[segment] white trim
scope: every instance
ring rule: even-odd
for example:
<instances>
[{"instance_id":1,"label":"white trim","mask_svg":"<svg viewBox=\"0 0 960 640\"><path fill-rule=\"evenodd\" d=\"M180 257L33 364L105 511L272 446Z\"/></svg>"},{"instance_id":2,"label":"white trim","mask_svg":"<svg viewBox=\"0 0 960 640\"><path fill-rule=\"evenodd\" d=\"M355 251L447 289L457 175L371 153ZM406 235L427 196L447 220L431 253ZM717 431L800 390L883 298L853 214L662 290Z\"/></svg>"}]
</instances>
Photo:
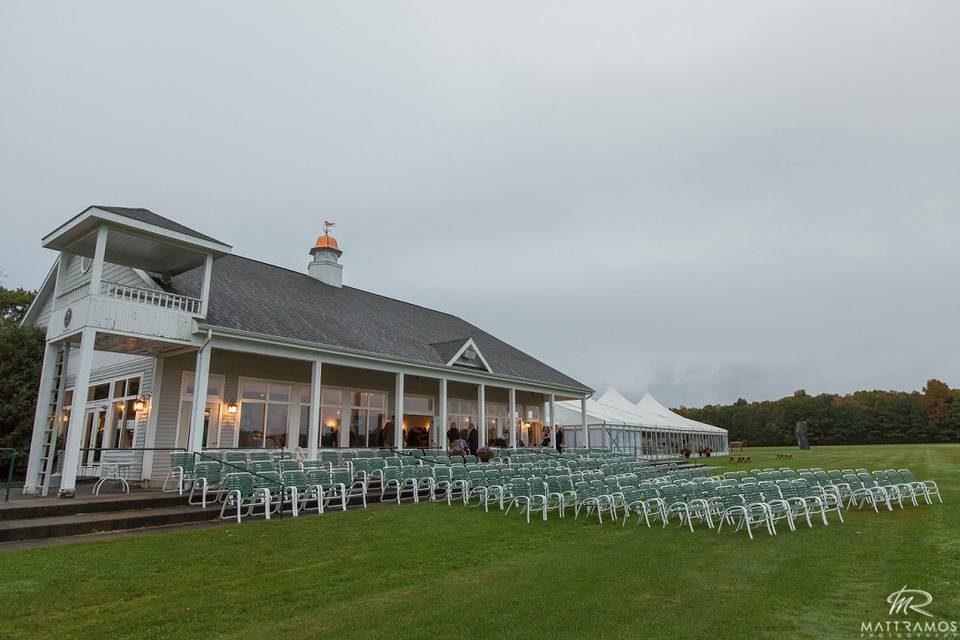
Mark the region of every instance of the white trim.
<instances>
[{"instance_id":1,"label":"white trim","mask_svg":"<svg viewBox=\"0 0 960 640\"><path fill-rule=\"evenodd\" d=\"M213 255L209 253L205 255L203 268L204 268L201 288L200 301L200 311L199 315L206 317L208 308L210 295L213 260Z\"/></svg>"},{"instance_id":2,"label":"white trim","mask_svg":"<svg viewBox=\"0 0 960 640\"><path fill-rule=\"evenodd\" d=\"M310 417L308 428L308 459L316 459L322 426L320 422L321 408L322 392L322 361L318 358L313 363L311 374L311 382L310 386L311 394L311 402L309 407ZM301 405L302 403L302 393L301 395Z\"/></svg>"},{"instance_id":3,"label":"white trim","mask_svg":"<svg viewBox=\"0 0 960 640\"><path fill-rule=\"evenodd\" d=\"M517 448L517 423L518 421L516 399L516 390L513 388L508 388L508 416L510 429L509 438L509 444L511 448Z\"/></svg>"},{"instance_id":4,"label":"white trim","mask_svg":"<svg viewBox=\"0 0 960 640\"><path fill-rule=\"evenodd\" d=\"M535 393L547 393L554 392L559 396L575 399L592 397L593 391L589 389L570 387L463 368L455 368L423 362L413 362L370 352L340 348L304 341L216 326L198 322L194 333L213 331L218 348L299 360L311 361L319 356L328 364L365 368L392 373L402 371L409 374L432 378L446 378L453 381L477 384L484 382L490 386L500 388L510 388ZM194 336L195 344L199 344L199 336Z\"/></svg>"},{"instance_id":5,"label":"white trim","mask_svg":"<svg viewBox=\"0 0 960 640\"><path fill-rule=\"evenodd\" d=\"M106 248L108 243L109 231L107 225L101 224L97 230L96 235L96 242L89 284L89 292L94 295L99 294L104 268Z\"/></svg>"},{"instance_id":6,"label":"white trim","mask_svg":"<svg viewBox=\"0 0 960 640\"><path fill-rule=\"evenodd\" d=\"M486 447L486 415L485 384L479 384L477 395L478 417L476 428L478 429L478 448Z\"/></svg>"},{"instance_id":7,"label":"white trim","mask_svg":"<svg viewBox=\"0 0 960 640\"><path fill-rule=\"evenodd\" d=\"M56 242L73 229L90 219L96 219L135 232L139 235L153 236L195 250L199 248L223 254L231 254L232 246L215 241L207 240L183 233L140 221L91 206L75 216L42 238L42 244L43 248L51 248L52 243Z\"/></svg>"},{"instance_id":8,"label":"white trim","mask_svg":"<svg viewBox=\"0 0 960 640\"><path fill-rule=\"evenodd\" d=\"M35 323L35 318L43 308L45 302L49 299L51 302L51 309L56 295L56 275L58 272L60 262L63 254L61 254L55 261L45 277L37 294L25 312L19 326L24 327ZM53 286L53 291L46 290L49 286Z\"/></svg>"},{"instance_id":9,"label":"white trim","mask_svg":"<svg viewBox=\"0 0 960 640\"><path fill-rule=\"evenodd\" d=\"M466 351L467 349L472 347L475 351L478 357L488 373L493 373L492 369L480 350L475 343L472 338L468 338L456 353L446 364L448 366L456 366L456 363Z\"/></svg>"},{"instance_id":10,"label":"white trim","mask_svg":"<svg viewBox=\"0 0 960 640\"><path fill-rule=\"evenodd\" d=\"M65 440L65 451L60 490L61 495L74 495L76 488L76 480L79 464L81 435L84 429L86 412L72 410ZM97 331L93 328L87 327L82 330L79 354L79 364L74 386L77 389L86 389L89 385L94 355L94 349Z\"/></svg>"},{"instance_id":11,"label":"white trim","mask_svg":"<svg viewBox=\"0 0 960 640\"><path fill-rule=\"evenodd\" d=\"M405 375L402 371L396 373L395 386L394 421L394 448L399 451L404 448L403 441L403 433L402 424L404 412L404 401Z\"/></svg>"},{"instance_id":12,"label":"white trim","mask_svg":"<svg viewBox=\"0 0 960 640\"><path fill-rule=\"evenodd\" d=\"M440 405L439 410L439 429L435 424L435 429L437 433L437 447L445 451L449 445L446 439L446 432L448 428L448 390L446 378L440 378L439 382L438 399Z\"/></svg>"}]
</instances>

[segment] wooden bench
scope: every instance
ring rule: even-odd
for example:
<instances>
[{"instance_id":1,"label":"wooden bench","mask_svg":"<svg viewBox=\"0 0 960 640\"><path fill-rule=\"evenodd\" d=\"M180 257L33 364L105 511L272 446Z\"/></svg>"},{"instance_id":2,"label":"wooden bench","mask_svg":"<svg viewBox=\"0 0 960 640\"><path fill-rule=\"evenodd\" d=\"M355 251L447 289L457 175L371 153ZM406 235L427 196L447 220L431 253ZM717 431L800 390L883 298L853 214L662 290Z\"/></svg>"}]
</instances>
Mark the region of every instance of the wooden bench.
<instances>
[{"instance_id":1,"label":"wooden bench","mask_svg":"<svg viewBox=\"0 0 960 640\"><path fill-rule=\"evenodd\" d=\"M792 453L780 453L776 454L776 459L792 459Z\"/></svg>"},{"instance_id":2,"label":"wooden bench","mask_svg":"<svg viewBox=\"0 0 960 640\"><path fill-rule=\"evenodd\" d=\"M751 462L751 455L731 455L729 461L732 463L747 463Z\"/></svg>"}]
</instances>

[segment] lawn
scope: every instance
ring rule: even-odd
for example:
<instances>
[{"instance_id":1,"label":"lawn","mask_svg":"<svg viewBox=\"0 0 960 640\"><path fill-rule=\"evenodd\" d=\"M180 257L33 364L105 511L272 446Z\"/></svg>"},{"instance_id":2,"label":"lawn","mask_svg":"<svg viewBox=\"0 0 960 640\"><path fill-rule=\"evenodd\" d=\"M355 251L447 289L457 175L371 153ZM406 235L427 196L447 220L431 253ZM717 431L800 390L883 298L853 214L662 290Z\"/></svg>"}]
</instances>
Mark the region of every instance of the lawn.
<instances>
[{"instance_id":1,"label":"lawn","mask_svg":"<svg viewBox=\"0 0 960 640\"><path fill-rule=\"evenodd\" d=\"M752 541L732 531L626 528L570 519L527 524L518 516L431 504L223 526L184 532L0 553L0 590L5 615L0 637L23 638L446 638L860 638L860 622L888 619L887 596L905 585L930 592L935 600L927 609L941 619L960 618L960 445L918 446L821 447L795 455L789 466L911 468L917 477L938 480L945 503L888 512L847 512L846 521L771 537L762 534ZM785 449L752 449L753 463L731 467L785 466L774 454Z\"/></svg>"}]
</instances>

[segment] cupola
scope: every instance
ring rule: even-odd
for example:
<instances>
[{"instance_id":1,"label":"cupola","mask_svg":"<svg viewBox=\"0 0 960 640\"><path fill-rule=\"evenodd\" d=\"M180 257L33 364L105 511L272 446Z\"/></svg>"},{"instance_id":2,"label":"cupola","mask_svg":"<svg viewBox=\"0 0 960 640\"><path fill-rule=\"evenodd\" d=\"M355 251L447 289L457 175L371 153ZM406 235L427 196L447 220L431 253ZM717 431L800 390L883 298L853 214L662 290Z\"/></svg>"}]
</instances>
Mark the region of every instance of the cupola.
<instances>
[{"instance_id":1,"label":"cupola","mask_svg":"<svg viewBox=\"0 0 960 640\"><path fill-rule=\"evenodd\" d=\"M324 283L338 288L342 286L342 266L339 261L342 252L335 238L329 234L330 229L334 227L335 223L331 221L323 221L324 233L318 237L314 246L309 252L313 259L308 265L308 275Z\"/></svg>"}]
</instances>

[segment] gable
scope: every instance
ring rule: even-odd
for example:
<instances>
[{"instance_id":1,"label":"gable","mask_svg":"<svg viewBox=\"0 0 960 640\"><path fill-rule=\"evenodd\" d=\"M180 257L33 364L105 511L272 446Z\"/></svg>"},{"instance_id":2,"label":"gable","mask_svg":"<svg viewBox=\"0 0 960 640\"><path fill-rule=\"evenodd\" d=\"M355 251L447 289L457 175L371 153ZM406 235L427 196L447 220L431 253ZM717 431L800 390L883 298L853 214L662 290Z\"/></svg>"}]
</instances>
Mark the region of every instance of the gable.
<instances>
[{"instance_id":1,"label":"gable","mask_svg":"<svg viewBox=\"0 0 960 640\"><path fill-rule=\"evenodd\" d=\"M449 366L464 368L489 372L493 372L490 366L477 346L471 338L467 338L445 364Z\"/></svg>"}]
</instances>

